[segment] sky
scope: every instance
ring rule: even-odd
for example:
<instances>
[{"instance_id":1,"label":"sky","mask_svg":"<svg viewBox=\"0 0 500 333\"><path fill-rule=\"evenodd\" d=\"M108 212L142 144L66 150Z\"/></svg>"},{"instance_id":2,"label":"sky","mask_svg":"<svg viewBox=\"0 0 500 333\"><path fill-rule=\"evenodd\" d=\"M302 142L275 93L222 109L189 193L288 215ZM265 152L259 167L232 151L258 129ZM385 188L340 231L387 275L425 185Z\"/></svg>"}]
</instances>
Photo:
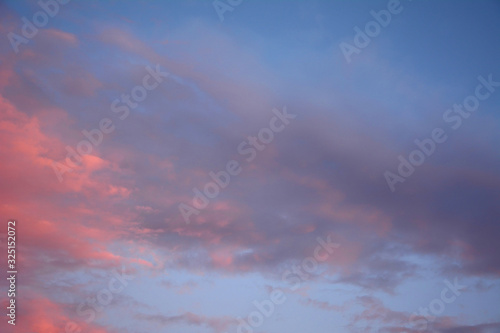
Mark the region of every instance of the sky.
<instances>
[{"instance_id":1,"label":"sky","mask_svg":"<svg viewBox=\"0 0 500 333\"><path fill-rule=\"evenodd\" d=\"M328 333L500 333L500 113L500 1L376 0L372 1L198 0L146 1L0 0L0 243L4 274L8 278L8 221L15 221L15 296L11 295L12 280L0 280L2 312L1 332L40 333L240 333L305 332ZM15 317L8 307L15 300Z\"/></svg>"}]
</instances>

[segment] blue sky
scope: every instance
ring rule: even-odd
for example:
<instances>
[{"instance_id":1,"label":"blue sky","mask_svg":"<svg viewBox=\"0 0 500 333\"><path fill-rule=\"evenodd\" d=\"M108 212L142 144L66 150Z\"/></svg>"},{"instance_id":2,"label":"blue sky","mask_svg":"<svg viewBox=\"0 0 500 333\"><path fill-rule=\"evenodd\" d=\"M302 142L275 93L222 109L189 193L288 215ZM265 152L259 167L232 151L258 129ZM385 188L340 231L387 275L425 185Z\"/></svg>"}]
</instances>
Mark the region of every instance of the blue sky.
<instances>
[{"instance_id":1,"label":"blue sky","mask_svg":"<svg viewBox=\"0 0 500 333\"><path fill-rule=\"evenodd\" d=\"M496 1L249 1L221 1L232 8L219 17L213 1L70 1L66 4L44 0L57 10L33 37L23 35L23 22L42 10L38 1L11 1L0 3L0 108L2 215L19 220L19 287L17 325L2 323L1 332L69 333L162 332L253 333L278 332L500 333L499 293L500 177L498 106L500 102L500 3ZM400 8L366 45L347 58L341 48L343 42L356 48L357 32L374 20L371 11L388 13L388 8ZM296 290L282 275L295 264L304 267L307 257L318 264ZM287 298L266 317L253 302L268 304L277 289ZM119 293L112 287L119 271L132 277ZM332 253L320 247L318 237L340 244ZM456 105L476 101L475 111L448 111ZM232 175L227 165L234 159L243 171ZM419 308L434 306L434 318L421 314ZM439 143L432 133L441 128L447 140ZM263 322L252 326L252 316L262 316ZM454 294L445 280L460 286ZM317 251L329 254L323 262L316 255ZM428 145L420 149L415 139Z\"/></svg>"}]
</instances>

